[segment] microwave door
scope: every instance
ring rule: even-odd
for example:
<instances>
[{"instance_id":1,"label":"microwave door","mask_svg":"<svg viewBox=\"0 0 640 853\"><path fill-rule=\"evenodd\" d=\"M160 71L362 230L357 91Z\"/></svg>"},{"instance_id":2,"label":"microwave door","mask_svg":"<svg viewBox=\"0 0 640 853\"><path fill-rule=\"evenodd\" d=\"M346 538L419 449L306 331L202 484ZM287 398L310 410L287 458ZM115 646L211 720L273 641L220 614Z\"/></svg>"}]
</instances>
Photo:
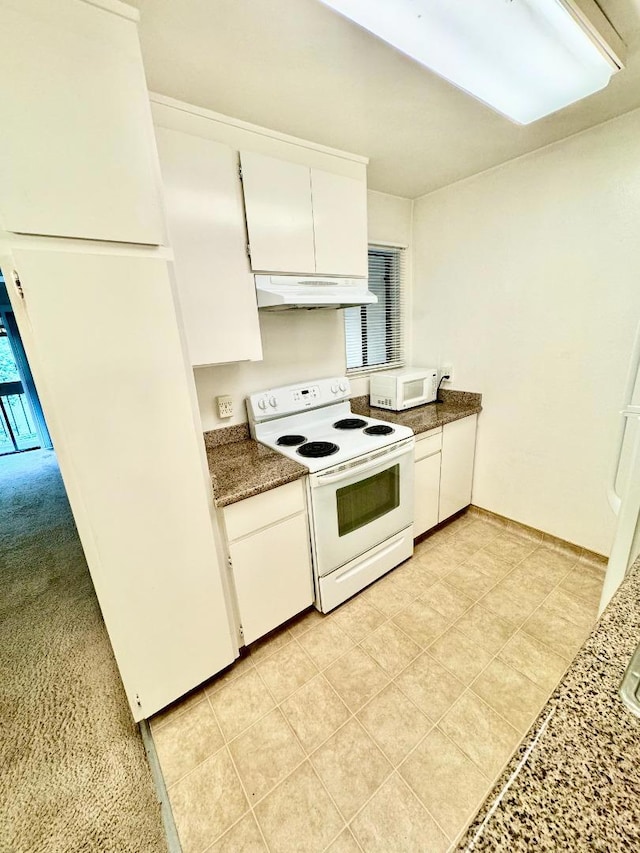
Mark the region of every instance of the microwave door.
<instances>
[{"instance_id":1,"label":"microwave door","mask_svg":"<svg viewBox=\"0 0 640 853\"><path fill-rule=\"evenodd\" d=\"M412 403L424 400L426 396L426 381L423 379L417 379L403 382L402 393L402 402L408 406Z\"/></svg>"}]
</instances>

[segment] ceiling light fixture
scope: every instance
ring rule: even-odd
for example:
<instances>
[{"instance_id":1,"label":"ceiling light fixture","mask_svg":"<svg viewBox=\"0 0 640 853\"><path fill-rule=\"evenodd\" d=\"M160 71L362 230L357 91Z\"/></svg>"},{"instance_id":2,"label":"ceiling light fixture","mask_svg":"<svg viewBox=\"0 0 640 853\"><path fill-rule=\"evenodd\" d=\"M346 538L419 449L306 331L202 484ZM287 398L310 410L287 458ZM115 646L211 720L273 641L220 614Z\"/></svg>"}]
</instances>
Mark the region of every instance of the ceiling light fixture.
<instances>
[{"instance_id":1,"label":"ceiling light fixture","mask_svg":"<svg viewBox=\"0 0 640 853\"><path fill-rule=\"evenodd\" d=\"M606 87L612 75L623 67L623 43L594 0L321 0L329 6L516 123L528 124Z\"/></svg>"}]
</instances>

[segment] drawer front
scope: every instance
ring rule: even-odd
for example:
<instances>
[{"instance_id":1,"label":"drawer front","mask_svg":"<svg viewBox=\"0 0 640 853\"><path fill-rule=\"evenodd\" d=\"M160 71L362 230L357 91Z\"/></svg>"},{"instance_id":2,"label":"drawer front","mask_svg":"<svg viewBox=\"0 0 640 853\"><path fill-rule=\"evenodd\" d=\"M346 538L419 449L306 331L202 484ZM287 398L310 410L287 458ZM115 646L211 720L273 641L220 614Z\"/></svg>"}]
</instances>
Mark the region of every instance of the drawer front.
<instances>
[{"instance_id":1,"label":"drawer front","mask_svg":"<svg viewBox=\"0 0 640 853\"><path fill-rule=\"evenodd\" d=\"M224 508L224 516L228 539L232 541L279 521L305 509L304 479L301 479L243 500Z\"/></svg>"},{"instance_id":2,"label":"drawer front","mask_svg":"<svg viewBox=\"0 0 640 853\"><path fill-rule=\"evenodd\" d=\"M416 436L415 453L415 460L418 461L440 451L442 446L442 431L440 427L436 432L427 433L424 437Z\"/></svg>"}]
</instances>

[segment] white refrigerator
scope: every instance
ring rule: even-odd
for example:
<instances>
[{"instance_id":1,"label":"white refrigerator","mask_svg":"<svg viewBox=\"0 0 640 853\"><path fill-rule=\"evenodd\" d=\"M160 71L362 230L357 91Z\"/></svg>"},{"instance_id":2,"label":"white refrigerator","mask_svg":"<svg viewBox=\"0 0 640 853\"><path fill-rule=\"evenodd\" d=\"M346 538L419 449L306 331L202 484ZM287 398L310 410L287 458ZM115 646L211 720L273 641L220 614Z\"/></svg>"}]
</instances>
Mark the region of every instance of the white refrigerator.
<instances>
[{"instance_id":1,"label":"white refrigerator","mask_svg":"<svg viewBox=\"0 0 640 853\"><path fill-rule=\"evenodd\" d=\"M622 582L630 567L640 555L640 327L639 323L634 342L619 420L612 471L608 491L609 504L617 517L616 531L606 573L600 605L600 612L602 612Z\"/></svg>"}]
</instances>

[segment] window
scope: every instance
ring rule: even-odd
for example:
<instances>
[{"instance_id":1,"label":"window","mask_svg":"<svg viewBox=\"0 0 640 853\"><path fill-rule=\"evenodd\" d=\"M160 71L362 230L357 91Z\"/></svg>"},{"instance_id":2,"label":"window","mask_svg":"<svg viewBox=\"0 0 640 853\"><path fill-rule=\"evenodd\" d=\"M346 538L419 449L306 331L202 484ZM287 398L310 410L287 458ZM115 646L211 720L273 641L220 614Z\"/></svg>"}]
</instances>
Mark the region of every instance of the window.
<instances>
[{"instance_id":1,"label":"window","mask_svg":"<svg viewBox=\"0 0 640 853\"><path fill-rule=\"evenodd\" d=\"M345 309L344 316L347 372L360 372L388 367L401 366L404 362L402 325L405 249L370 245L368 255L368 288L379 298L376 304Z\"/></svg>"}]
</instances>

